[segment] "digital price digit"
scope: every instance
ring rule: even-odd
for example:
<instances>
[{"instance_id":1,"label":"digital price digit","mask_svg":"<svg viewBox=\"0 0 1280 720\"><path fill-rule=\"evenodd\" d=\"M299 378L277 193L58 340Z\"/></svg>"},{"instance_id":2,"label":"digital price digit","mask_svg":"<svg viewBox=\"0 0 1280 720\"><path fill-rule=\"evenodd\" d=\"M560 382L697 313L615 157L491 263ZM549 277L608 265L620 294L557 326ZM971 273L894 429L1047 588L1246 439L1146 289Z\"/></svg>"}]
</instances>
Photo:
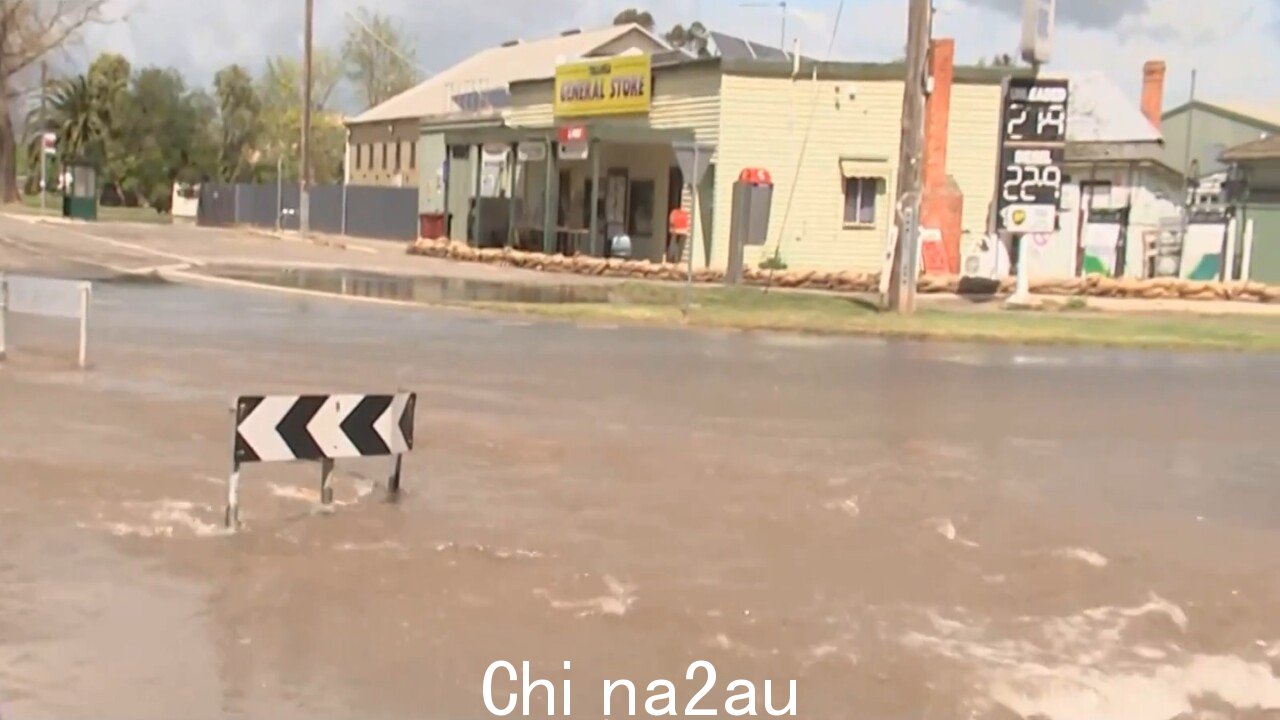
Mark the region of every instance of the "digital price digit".
<instances>
[{"instance_id":1,"label":"digital price digit","mask_svg":"<svg viewBox=\"0 0 1280 720\"><path fill-rule=\"evenodd\" d=\"M1024 137L1020 129L1026 124L1028 118L1028 110L1025 105L1018 103L1011 103L1009 106L1009 116L1006 128L1006 137L1011 140L1022 140Z\"/></svg>"},{"instance_id":2,"label":"digital price digit","mask_svg":"<svg viewBox=\"0 0 1280 720\"><path fill-rule=\"evenodd\" d=\"M1064 107L1058 103L1041 109L1037 114L1037 135L1045 138L1047 129L1053 128L1053 133L1047 136L1054 138L1065 138L1066 130L1066 112Z\"/></svg>"},{"instance_id":3,"label":"digital price digit","mask_svg":"<svg viewBox=\"0 0 1280 720\"><path fill-rule=\"evenodd\" d=\"M1023 170L1023 166L1015 164L1009 164L1005 168L1006 178L1004 183L1002 192L1003 198L1006 202L1013 203L1018 202L1021 196L1021 188L1024 175ZM1013 178L1008 177L1012 172Z\"/></svg>"}]
</instances>

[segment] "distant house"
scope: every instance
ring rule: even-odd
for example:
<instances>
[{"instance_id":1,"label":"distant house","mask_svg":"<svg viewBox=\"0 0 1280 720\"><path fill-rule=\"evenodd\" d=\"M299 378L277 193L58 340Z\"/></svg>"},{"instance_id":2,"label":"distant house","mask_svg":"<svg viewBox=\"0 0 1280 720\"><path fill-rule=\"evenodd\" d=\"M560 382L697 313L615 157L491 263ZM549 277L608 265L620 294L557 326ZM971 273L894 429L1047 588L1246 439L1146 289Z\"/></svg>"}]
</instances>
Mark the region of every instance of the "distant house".
<instances>
[{"instance_id":1,"label":"distant house","mask_svg":"<svg viewBox=\"0 0 1280 720\"><path fill-rule=\"evenodd\" d=\"M1031 274L1040 277L1069 277L1087 274L1136 277L1155 275L1156 246L1161 229L1178 223L1184 198L1180 173L1165 161L1166 146L1159 113L1164 82L1164 64L1157 61L1145 65L1142 104L1134 104L1107 74L1100 72L1068 73L1071 89L1064 170L1066 174L1060 213L1060 229L1054 236L1029 243Z\"/></svg>"},{"instance_id":2,"label":"distant house","mask_svg":"<svg viewBox=\"0 0 1280 720\"><path fill-rule=\"evenodd\" d=\"M1233 179L1228 197L1233 207L1241 233L1238 255L1235 259L1239 268L1238 276L1252 280L1280 284L1280 133L1231 148L1222 154L1219 160L1229 166L1229 174ZM1249 243L1246 233L1251 230L1252 235Z\"/></svg>"},{"instance_id":3,"label":"distant house","mask_svg":"<svg viewBox=\"0 0 1280 720\"><path fill-rule=\"evenodd\" d=\"M626 24L585 31L570 30L553 37L529 42L513 40L477 53L417 85L346 121L348 132L346 155L349 183L358 185L415 186L419 184L418 138L420 125L424 120L451 117L462 119L494 115L509 104L509 82L549 76L559 64L579 58L639 52L649 53L670 50L666 43L638 25Z\"/></svg>"},{"instance_id":4,"label":"distant house","mask_svg":"<svg viewBox=\"0 0 1280 720\"><path fill-rule=\"evenodd\" d=\"M1220 104L1194 100L1163 113L1163 130L1165 137L1165 162L1194 180L1220 173L1229 167L1222 157L1226 150L1280 133L1280 106L1270 108Z\"/></svg>"}]
</instances>

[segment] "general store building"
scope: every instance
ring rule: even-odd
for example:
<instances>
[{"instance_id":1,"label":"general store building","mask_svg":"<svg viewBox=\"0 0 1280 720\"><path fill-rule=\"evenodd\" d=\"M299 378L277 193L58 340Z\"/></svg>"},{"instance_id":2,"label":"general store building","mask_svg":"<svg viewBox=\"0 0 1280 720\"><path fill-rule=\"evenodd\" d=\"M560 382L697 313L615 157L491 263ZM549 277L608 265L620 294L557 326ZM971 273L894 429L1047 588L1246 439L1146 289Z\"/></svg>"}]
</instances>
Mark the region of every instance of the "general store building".
<instances>
[{"instance_id":1,"label":"general store building","mask_svg":"<svg viewBox=\"0 0 1280 720\"><path fill-rule=\"evenodd\" d=\"M500 114L471 121L423 122L421 147L439 147L439 154L422 160L448 178L438 193L423 184L423 212L441 214L451 237L483 246L504 245L574 253L607 254L617 233L629 236L632 257L659 260L670 251L668 222L672 208L692 206L671 143L696 141L711 151L711 164L697 190L698 209L691 228L695 265L723 268L727 265L733 183L745 169L764 169L775 185L766 243L746 248L747 265L776 256L790 268L879 270L894 213L905 69L901 64L819 63L805 59L744 57L693 58L680 51L636 52L562 65L553 74L510 83L510 103ZM951 67L952 45L944 41L933 59L934 87L929 106L926 173L949 190L932 214L927 191L925 218L938 217L950 245L950 263L959 265L959 235L984 232L994 191L1002 69ZM557 90L588 77L611 81L639 75L649 79L645 93L621 101L557 94Z\"/></svg>"}]
</instances>

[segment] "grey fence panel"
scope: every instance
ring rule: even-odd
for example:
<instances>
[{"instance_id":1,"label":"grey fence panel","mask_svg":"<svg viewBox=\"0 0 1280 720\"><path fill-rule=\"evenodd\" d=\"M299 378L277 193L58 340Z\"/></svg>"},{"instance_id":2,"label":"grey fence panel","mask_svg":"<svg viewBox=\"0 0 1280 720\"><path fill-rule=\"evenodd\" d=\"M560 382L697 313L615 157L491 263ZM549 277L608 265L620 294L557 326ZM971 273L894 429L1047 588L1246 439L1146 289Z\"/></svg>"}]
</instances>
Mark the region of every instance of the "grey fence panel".
<instances>
[{"instance_id":1,"label":"grey fence panel","mask_svg":"<svg viewBox=\"0 0 1280 720\"><path fill-rule=\"evenodd\" d=\"M219 184L205 183L201 185L197 214L197 224L204 226L229 226L236 222L235 186Z\"/></svg>"},{"instance_id":2,"label":"grey fence panel","mask_svg":"<svg viewBox=\"0 0 1280 720\"><path fill-rule=\"evenodd\" d=\"M287 230L298 230L299 186L295 183L288 183L278 188L275 183L252 184L244 183L234 185L206 183L202 185L198 219L200 225L223 225L242 224L268 228L276 228L278 211L280 228ZM345 233L353 236L397 240L414 240L418 233L418 190L414 188L399 188L360 186L347 186L345 196ZM310 228L318 232L339 234L344 231L344 194L342 185L319 185L310 189Z\"/></svg>"},{"instance_id":3,"label":"grey fence panel","mask_svg":"<svg viewBox=\"0 0 1280 720\"><path fill-rule=\"evenodd\" d=\"M265 184L237 184L237 222L261 227L274 228L277 222L277 211L280 211L280 224L283 229L297 230L297 208L299 191L296 184L286 184L279 188L273 183Z\"/></svg>"},{"instance_id":4,"label":"grey fence panel","mask_svg":"<svg viewBox=\"0 0 1280 720\"><path fill-rule=\"evenodd\" d=\"M310 208L309 228L322 233L342 234L342 213L343 194L341 185L319 185L311 188L309 204Z\"/></svg>"},{"instance_id":5,"label":"grey fence panel","mask_svg":"<svg viewBox=\"0 0 1280 720\"><path fill-rule=\"evenodd\" d=\"M418 233L418 188L397 188L353 186L347 188L347 213L346 234L361 237L400 240L415 240Z\"/></svg>"}]
</instances>

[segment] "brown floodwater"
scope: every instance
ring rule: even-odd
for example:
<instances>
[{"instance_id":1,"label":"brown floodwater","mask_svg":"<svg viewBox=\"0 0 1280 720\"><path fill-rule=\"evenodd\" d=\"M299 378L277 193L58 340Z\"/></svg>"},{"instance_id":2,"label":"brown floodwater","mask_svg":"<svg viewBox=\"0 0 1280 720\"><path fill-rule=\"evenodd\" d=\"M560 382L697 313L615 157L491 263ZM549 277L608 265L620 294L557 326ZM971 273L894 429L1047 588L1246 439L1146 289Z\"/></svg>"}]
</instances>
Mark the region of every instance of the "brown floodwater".
<instances>
[{"instance_id":1,"label":"brown floodwater","mask_svg":"<svg viewBox=\"0 0 1280 720\"><path fill-rule=\"evenodd\" d=\"M75 371L75 327L13 319L9 359L0 366L0 718L488 717L481 684L493 661L528 662L536 677L571 682L572 716L601 718L603 680L636 682L641 718L649 681L671 679L680 716L707 676L685 677L692 662L711 662L718 678L697 707L724 709L727 684L742 678L783 706L793 679L798 718L1030 718L1113 720L1276 717L1280 704L1280 460L1274 423L1280 400L1280 357L1253 355L1030 349L564 325L446 310L373 307L255 292L99 284L87 373ZM238 393L387 392L400 387L418 392L417 449L405 459L404 492L396 503L385 498L386 459L339 463L333 511L317 510L318 468L310 464L250 466L242 474L242 531L230 536L220 527L232 445L230 403ZM513 685L502 677L493 687L503 704ZM548 715L540 694L530 715Z\"/></svg>"}]
</instances>

